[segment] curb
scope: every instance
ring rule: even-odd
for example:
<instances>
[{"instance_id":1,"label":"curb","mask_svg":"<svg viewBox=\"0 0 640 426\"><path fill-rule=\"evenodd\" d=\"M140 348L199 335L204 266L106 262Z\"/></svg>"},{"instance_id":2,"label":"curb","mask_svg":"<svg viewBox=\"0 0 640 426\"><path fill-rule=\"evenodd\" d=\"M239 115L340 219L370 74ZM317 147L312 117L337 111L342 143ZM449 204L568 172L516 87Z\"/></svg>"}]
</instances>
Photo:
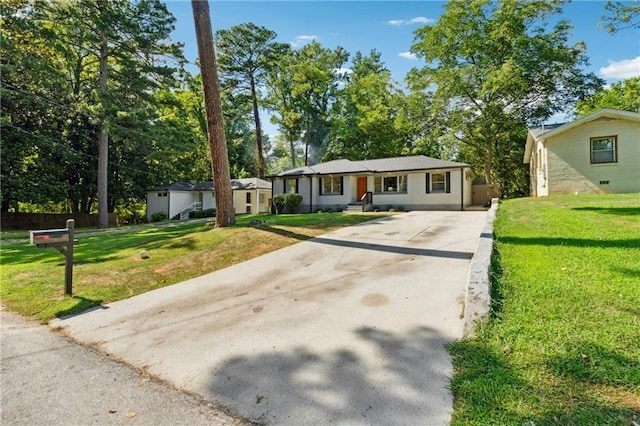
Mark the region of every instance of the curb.
<instances>
[{"instance_id":1,"label":"curb","mask_svg":"<svg viewBox=\"0 0 640 426\"><path fill-rule=\"evenodd\" d=\"M493 224L499 204L499 198L493 198L491 201L491 207L487 213L487 221L480 237L477 249L470 264L469 275L465 299L463 338L471 338L475 336L475 330L477 323L485 321L488 317L491 305L490 284L489 273L494 240L493 228Z\"/></svg>"}]
</instances>

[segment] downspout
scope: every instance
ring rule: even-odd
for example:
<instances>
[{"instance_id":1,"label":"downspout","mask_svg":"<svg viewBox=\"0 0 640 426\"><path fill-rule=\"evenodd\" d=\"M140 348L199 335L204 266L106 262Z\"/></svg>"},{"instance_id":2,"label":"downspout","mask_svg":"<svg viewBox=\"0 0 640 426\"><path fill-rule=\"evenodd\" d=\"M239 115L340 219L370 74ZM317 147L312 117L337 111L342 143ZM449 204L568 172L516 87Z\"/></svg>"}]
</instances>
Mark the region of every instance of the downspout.
<instances>
[{"instance_id":1,"label":"downspout","mask_svg":"<svg viewBox=\"0 0 640 426\"><path fill-rule=\"evenodd\" d=\"M461 211L464 211L464 168L462 168L460 169L461 173Z\"/></svg>"},{"instance_id":2,"label":"downspout","mask_svg":"<svg viewBox=\"0 0 640 426\"><path fill-rule=\"evenodd\" d=\"M170 190L167 190L167 215L168 215L167 219L171 220L171 212L170 208L171 206L170 201L171 197L170 193L171 194Z\"/></svg>"},{"instance_id":3,"label":"downspout","mask_svg":"<svg viewBox=\"0 0 640 426\"><path fill-rule=\"evenodd\" d=\"M309 213L312 213L313 211L313 198L312 200L313 192L313 177L311 174L310 179L310 204Z\"/></svg>"}]
</instances>

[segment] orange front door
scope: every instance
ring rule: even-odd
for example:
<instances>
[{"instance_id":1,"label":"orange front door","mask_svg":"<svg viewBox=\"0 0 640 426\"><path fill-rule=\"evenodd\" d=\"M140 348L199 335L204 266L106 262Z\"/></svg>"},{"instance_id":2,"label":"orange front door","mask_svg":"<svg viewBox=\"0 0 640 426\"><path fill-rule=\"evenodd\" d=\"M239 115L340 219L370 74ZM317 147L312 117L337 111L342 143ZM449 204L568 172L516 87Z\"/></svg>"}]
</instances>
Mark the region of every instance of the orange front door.
<instances>
[{"instance_id":1,"label":"orange front door","mask_svg":"<svg viewBox=\"0 0 640 426\"><path fill-rule=\"evenodd\" d=\"M367 192L367 177L358 177L357 182L358 200L361 200L362 196Z\"/></svg>"}]
</instances>

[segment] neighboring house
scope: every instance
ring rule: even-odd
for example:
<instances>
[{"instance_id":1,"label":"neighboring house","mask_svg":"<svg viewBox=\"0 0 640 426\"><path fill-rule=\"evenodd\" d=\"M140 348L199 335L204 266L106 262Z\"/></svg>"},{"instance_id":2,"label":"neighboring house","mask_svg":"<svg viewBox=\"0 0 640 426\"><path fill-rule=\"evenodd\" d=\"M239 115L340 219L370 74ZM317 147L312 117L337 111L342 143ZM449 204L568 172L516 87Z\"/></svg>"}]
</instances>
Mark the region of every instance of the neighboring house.
<instances>
[{"instance_id":1,"label":"neighboring house","mask_svg":"<svg viewBox=\"0 0 640 426\"><path fill-rule=\"evenodd\" d=\"M303 198L299 211L308 212L326 208L345 207L350 204L360 204L363 196L367 195L370 206L378 206L383 209L390 205L395 208L403 207L407 210L462 210L471 204L472 196L470 169L467 164L436 159L420 155L414 156L370 160L352 161L344 159L286 170L272 177L274 195L290 192L299 193Z\"/></svg>"},{"instance_id":2,"label":"neighboring house","mask_svg":"<svg viewBox=\"0 0 640 426\"><path fill-rule=\"evenodd\" d=\"M610 109L602 109L572 122L559 125L537 127L529 129L524 156L524 163L530 163L530 196L544 196L558 194L597 193L619 193L640 192L640 114L636 113Z\"/></svg>"},{"instance_id":3,"label":"neighboring house","mask_svg":"<svg viewBox=\"0 0 640 426\"><path fill-rule=\"evenodd\" d=\"M158 212L168 213L168 218L187 218L189 211L215 208L215 201L212 181L193 184L185 182L179 182L168 185L152 188L147 191L147 218L150 219L151 215ZM271 182L256 178L230 180L233 194L233 203L236 214L253 213L251 214L270 212L272 195Z\"/></svg>"}]
</instances>

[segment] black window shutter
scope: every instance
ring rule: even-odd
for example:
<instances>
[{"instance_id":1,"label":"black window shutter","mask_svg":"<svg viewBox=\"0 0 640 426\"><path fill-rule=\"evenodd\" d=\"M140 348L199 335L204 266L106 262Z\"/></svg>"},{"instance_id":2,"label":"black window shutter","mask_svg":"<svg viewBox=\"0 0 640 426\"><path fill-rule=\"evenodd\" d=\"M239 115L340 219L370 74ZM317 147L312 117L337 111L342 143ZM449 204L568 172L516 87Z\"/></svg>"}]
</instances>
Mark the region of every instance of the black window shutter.
<instances>
[{"instance_id":1,"label":"black window shutter","mask_svg":"<svg viewBox=\"0 0 640 426\"><path fill-rule=\"evenodd\" d=\"M287 180L285 177L283 180L283 194L286 194L287 192Z\"/></svg>"},{"instance_id":2,"label":"black window shutter","mask_svg":"<svg viewBox=\"0 0 640 426\"><path fill-rule=\"evenodd\" d=\"M299 193L299 180L297 177L295 181L296 183L295 188L296 186L295 193Z\"/></svg>"},{"instance_id":3,"label":"black window shutter","mask_svg":"<svg viewBox=\"0 0 640 426\"><path fill-rule=\"evenodd\" d=\"M450 172L446 172L446 180L445 185L446 189L446 193L450 193L451 191L451 184L450 186L451 180L451 174Z\"/></svg>"},{"instance_id":4,"label":"black window shutter","mask_svg":"<svg viewBox=\"0 0 640 426\"><path fill-rule=\"evenodd\" d=\"M426 173L426 192L428 195L431 191L430 190L430 174L428 173Z\"/></svg>"},{"instance_id":5,"label":"black window shutter","mask_svg":"<svg viewBox=\"0 0 640 426\"><path fill-rule=\"evenodd\" d=\"M344 177L340 177L340 186L341 190L340 195L344 195Z\"/></svg>"},{"instance_id":6,"label":"black window shutter","mask_svg":"<svg viewBox=\"0 0 640 426\"><path fill-rule=\"evenodd\" d=\"M319 180L319 195L324 195L324 190L323 192L324 184L324 177L320 177Z\"/></svg>"}]
</instances>

